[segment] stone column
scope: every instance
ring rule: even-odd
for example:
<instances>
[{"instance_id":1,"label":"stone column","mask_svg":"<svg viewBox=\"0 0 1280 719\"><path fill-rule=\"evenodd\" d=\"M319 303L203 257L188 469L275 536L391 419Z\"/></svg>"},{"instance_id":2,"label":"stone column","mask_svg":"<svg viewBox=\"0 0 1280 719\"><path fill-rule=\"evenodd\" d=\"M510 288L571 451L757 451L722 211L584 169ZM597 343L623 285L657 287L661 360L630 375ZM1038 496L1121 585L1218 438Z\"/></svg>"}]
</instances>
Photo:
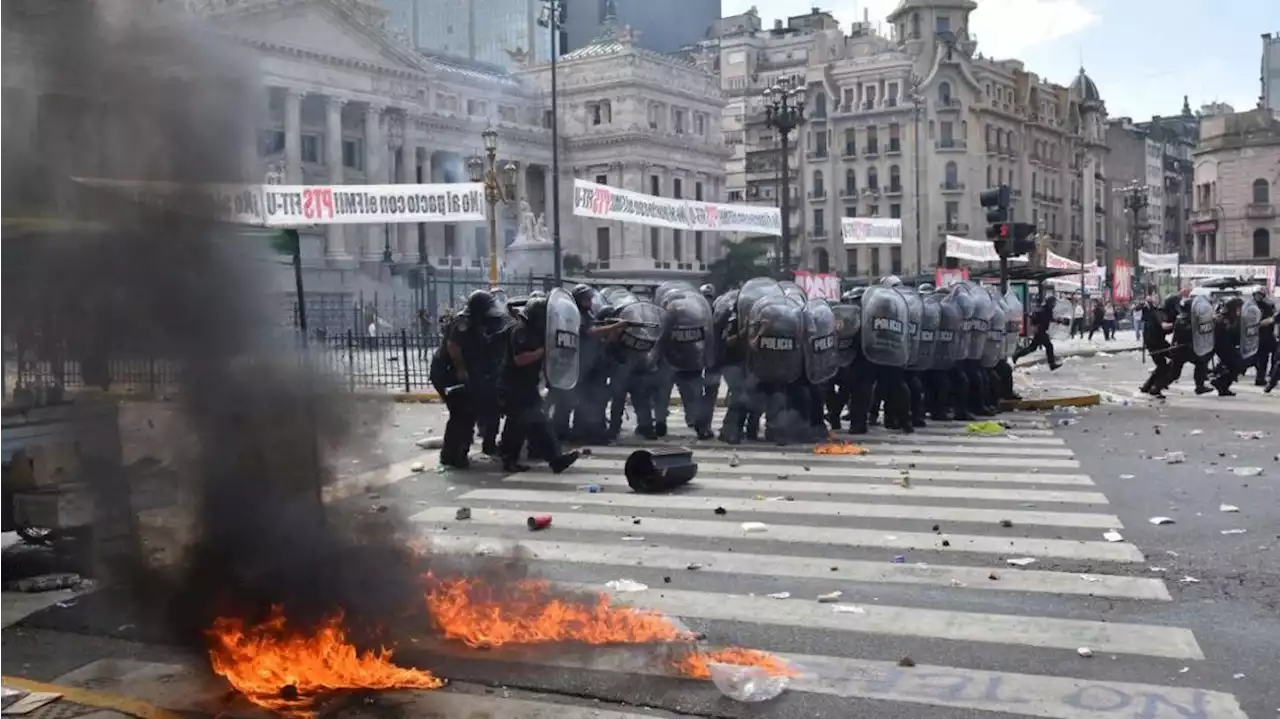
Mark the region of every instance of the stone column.
<instances>
[{"instance_id":1,"label":"stone column","mask_svg":"<svg viewBox=\"0 0 1280 719\"><path fill-rule=\"evenodd\" d=\"M552 210L551 206L553 194L552 186L555 179L552 173L552 168L549 166L543 166L544 192L543 212L545 213L547 226L551 228L551 220Z\"/></svg>"},{"instance_id":2,"label":"stone column","mask_svg":"<svg viewBox=\"0 0 1280 719\"><path fill-rule=\"evenodd\" d=\"M329 95L326 99L326 161L330 185L341 185L344 181L342 122L342 108L347 103L344 99ZM346 261L351 259L351 255L345 244L344 226L339 224L331 224L326 227L326 259L333 261Z\"/></svg>"},{"instance_id":3,"label":"stone column","mask_svg":"<svg viewBox=\"0 0 1280 719\"><path fill-rule=\"evenodd\" d=\"M387 149L381 125L381 117L384 107L371 104L366 107L364 122L365 164L366 184L381 184L385 181L384 166ZM365 262L381 262L385 241L386 225L379 223L372 223L367 225L365 246L362 258Z\"/></svg>"},{"instance_id":4,"label":"stone column","mask_svg":"<svg viewBox=\"0 0 1280 719\"><path fill-rule=\"evenodd\" d=\"M416 140L410 136L409 128L410 122L406 117L405 134L401 151L401 161L398 169L397 184L416 184L418 160ZM405 223L398 226L399 232L399 250L402 262L413 263L418 262L418 233L419 225L415 223Z\"/></svg>"},{"instance_id":5,"label":"stone column","mask_svg":"<svg viewBox=\"0 0 1280 719\"><path fill-rule=\"evenodd\" d=\"M286 165L285 170L286 184L295 185L302 185L301 148L301 109L302 93L292 89L285 89L285 114L284 118L285 132L285 151Z\"/></svg>"},{"instance_id":6,"label":"stone column","mask_svg":"<svg viewBox=\"0 0 1280 719\"><path fill-rule=\"evenodd\" d=\"M515 181L516 187L516 196L513 203L519 208L521 201L528 201L528 188L527 184L529 165L524 161L517 163L517 169Z\"/></svg>"}]
</instances>

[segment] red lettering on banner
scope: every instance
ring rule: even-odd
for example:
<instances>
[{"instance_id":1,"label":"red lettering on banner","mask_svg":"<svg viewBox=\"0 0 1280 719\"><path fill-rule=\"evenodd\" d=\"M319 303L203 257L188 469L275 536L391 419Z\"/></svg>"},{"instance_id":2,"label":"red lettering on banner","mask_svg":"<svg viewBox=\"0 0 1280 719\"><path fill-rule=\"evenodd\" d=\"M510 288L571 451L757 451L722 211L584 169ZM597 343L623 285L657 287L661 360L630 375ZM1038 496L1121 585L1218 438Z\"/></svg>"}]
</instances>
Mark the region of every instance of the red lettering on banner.
<instances>
[{"instance_id":1,"label":"red lettering on banner","mask_svg":"<svg viewBox=\"0 0 1280 719\"><path fill-rule=\"evenodd\" d=\"M709 227L719 227L718 212L718 208L713 205L705 205L706 217L707 223Z\"/></svg>"},{"instance_id":2,"label":"red lettering on banner","mask_svg":"<svg viewBox=\"0 0 1280 719\"><path fill-rule=\"evenodd\" d=\"M612 204L611 196L612 194L610 190L606 188L595 188L592 202L592 212L598 214L609 214Z\"/></svg>"},{"instance_id":3,"label":"red lettering on banner","mask_svg":"<svg viewBox=\"0 0 1280 719\"><path fill-rule=\"evenodd\" d=\"M334 215L334 202L333 191L331 187L315 187L302 190L302 215L309 220L332 219Z\"/></svg>"}]
</instances>

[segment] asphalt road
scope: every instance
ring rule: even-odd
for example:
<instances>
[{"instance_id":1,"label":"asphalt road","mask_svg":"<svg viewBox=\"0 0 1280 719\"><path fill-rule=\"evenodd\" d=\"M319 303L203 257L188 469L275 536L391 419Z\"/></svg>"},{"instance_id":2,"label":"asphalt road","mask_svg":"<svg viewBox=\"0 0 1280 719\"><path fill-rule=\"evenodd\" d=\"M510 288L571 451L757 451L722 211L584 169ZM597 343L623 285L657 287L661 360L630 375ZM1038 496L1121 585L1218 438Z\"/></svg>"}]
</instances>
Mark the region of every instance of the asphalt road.
<instances>
[{"instance_id":1,"label":"asphalt road","mask_svg":"<svg viewBox=\"0 0 1280 719\"><path fill-rule=\"evenodd\" d=\"M698 480L678 494L648 498L628 493L619 468L630 447L599 448L566 475L439 472L412 441L444 427L439 406L407 405L380 432L379 451L352 462L336 502L360 512L387 506L441 551L502 553L519 544L534 557L529 569L553 580L602 590L609 580L630 579L649 587L617 599L677 617L713 645L739 645L779 653L802 671L786 694L762 706L732 703L707 683L671 678L650 651L616 650L462 653L436 669L466 693L500 685L479 716L587 716L609 707L623 717L680 715L785 718L871 716L908 719L978 716L1223 718L1275 716L1280 707L1275 646L1280 646L1279 498L1273 397L1194 398L1195 406L1114 404L1077 412L1012 416L1011 436L973 437L960 425L931 427L909 439L883 432L858 440L871 451L865 458L815 457L810 448L700 446L686 434L666 443L691 445L701 466ZM207 684L199 663L147 638L146 620L108 609L91 594L72 607L52 607L4 630L3 673L74 683L103 668L93 660L122 657L186 668ZM1073 361L1057 372L1027 370L1019 380L1044 392L1123 386L1142 369L1135 356ZM105 692L113 687L174 708L190 708L199 691L176 691L181 682L138 679L155 675L132 664L113 681L93 680ZM553 527L534 534L523 523L532 512L554 514ZM476 716L462 709L432 708L436 716ZM1180 465L1154 459L1171 451L1186 453ZM1261 476L1236 476L1233 467L1261 467ZM1235 431L1266 430L1264 439L1241 439ZM429 463L423 474L407 470L415 458ZM457 507L471 508L471 520L455 521ZM835 590L843 593L832 605L816 599ZM1159 514L1176 520L1158 527L1147 520ZM604 487L597 495L577 490L590 482ZM764 531L745 531L743 522L765 522ZM401 648L402 661L417 661L412 648ZM1121 541L1104 540L1107 530L1120 531ZM1021 568L1007 561L1035 559Z\"/></svg>"}]
</instances>

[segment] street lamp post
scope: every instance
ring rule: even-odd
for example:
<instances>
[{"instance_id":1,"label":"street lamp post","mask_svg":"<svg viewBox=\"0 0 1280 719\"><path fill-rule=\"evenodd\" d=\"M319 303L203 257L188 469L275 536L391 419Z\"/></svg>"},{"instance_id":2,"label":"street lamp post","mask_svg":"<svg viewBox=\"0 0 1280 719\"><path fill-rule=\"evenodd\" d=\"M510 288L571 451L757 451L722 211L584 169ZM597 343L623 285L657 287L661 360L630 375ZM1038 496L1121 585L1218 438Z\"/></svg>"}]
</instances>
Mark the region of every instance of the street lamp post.
<instances>
[{"instance_id":1,"label":"street lamp post","mask_svg":"<svg viewBox=\"0 0 1280 719\"><path fill-rule=\"evenodd\" d=\"M766 114L766 125L777 130L780 136L781 158L781 196L780 200L781 224L780 273L786 276L791 270L790 188L789 165L789 134L805 122L805 90L789 78L783 77L778 83L763 91Z\"/></svg>"},{"instance_id":2,"label":"street lamp post","mask_svg":"<svg viewBox=\"0 0 1280 719\"><path fill-rule=\"evenodd\" d=\"M1115 191L1123 195L1123 206L1131 215L1130 260L1134 278L1133 284L1135 291L1142 286L1142 276L1140 272L1140 234L1143 229L1142 222L1142 210L1148 206L1148 190L1146 186L1138 183L1133 183ZM1146 292L1144 287L1143 292L1144 298Z\"/></svg>"},{"instance_id":3,"label":"street lamp post","mask_svg":"<svg viewBox=\"0 0 1280 719\"><path fill-rule=\"evenodd\" d=\"M482 132L485 153L485 157L473 156L467 162L470 180L484 183L489 240L489 259L488 276L490 287L499 287L498 254L498 243L496 223L496 209L499 202L506 203L514 200L514 193L511 189L517 168L512 162L505 162L499 171L496 155L498 144L498 132L491 127Z\"/></svg>"},{"instance_id":4,"label":"street lamp post","mask_svg":"<svg viewBox=\"0 0 1280 719\"><path fill-rule=\"evenodd\" d=\"M560 199L559 188L560 182L559 159L558 106L557 62L559 53L559 36L564 18L565 7L564 0L542 0L542 8L538 21L539 26L550 29L550 72L552 159L551 213L554 273L554 279L558 286L562 276L562 248L560 214Z\"/></svg>"},{"instance_id":5,"label":"street lamp post","mask_svg":"<svg viewBox=\"0 0 1280 719\"><path fill-rule=\"evenodd\" d=\"M921 275L923 270L922 241L921 184L921 153L920 130L924 98L918 91L919 79L913 76L913 80L908 99L913 105L913 170L915 199L914 204L916 242L916 275Z\"/></svg>"}]
</instances>

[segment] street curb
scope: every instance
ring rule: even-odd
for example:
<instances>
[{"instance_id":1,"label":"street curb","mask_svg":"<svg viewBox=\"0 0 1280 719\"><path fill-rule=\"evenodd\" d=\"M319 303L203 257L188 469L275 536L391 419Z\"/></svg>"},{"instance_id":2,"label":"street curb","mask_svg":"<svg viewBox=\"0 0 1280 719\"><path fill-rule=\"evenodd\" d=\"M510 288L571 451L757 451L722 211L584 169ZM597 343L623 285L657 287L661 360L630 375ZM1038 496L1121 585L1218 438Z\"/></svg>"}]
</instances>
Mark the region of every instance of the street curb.
<instances>
[{"instance_id":1,"label":"street curb","mask_svg":"<svg viewBox=\"0 0 1280 719\"><path fill-rule=\"evenodd\" d=\"M61 701L102 709L107 709L142 719L183 719L183 715L122 695L108 694L76 687L45 683L6 675L2 675L0 679L5 686L17 688L29 692L47 692L61 695Z\"/></svg>"},{"instance_id":2,"label":"street curb","mask_svg":"<svg viewBox=\"0 0 1280 719\"><path fill-rule=\"evenodd\" d=\"M1051 409L1059 407L1082 407L1095 406L1101 404L1101 394L1087 394L1082 395L1059 397L1051 397L1035 399L1009 400L1001 400L1000 409L1007 411L1030 411Z\"/></svg>"},{"instance_id":3,"label":"street curb","mask_svg":"<svg viewBox=\"0 0 1280 719\"><path fill-rule=\"evenodd\" d=\"M1080 350L1057 355L1058 360L1075 357L1091 358L1104 353L1111 355L1126 353L1139 352L1143 347L1127 347L1112 349L1100 349ZM1018 362L1014 368L1022 368L1047 364L1047 357L1041 356L1034 359Z\"/></svg>"}]
</instances>

